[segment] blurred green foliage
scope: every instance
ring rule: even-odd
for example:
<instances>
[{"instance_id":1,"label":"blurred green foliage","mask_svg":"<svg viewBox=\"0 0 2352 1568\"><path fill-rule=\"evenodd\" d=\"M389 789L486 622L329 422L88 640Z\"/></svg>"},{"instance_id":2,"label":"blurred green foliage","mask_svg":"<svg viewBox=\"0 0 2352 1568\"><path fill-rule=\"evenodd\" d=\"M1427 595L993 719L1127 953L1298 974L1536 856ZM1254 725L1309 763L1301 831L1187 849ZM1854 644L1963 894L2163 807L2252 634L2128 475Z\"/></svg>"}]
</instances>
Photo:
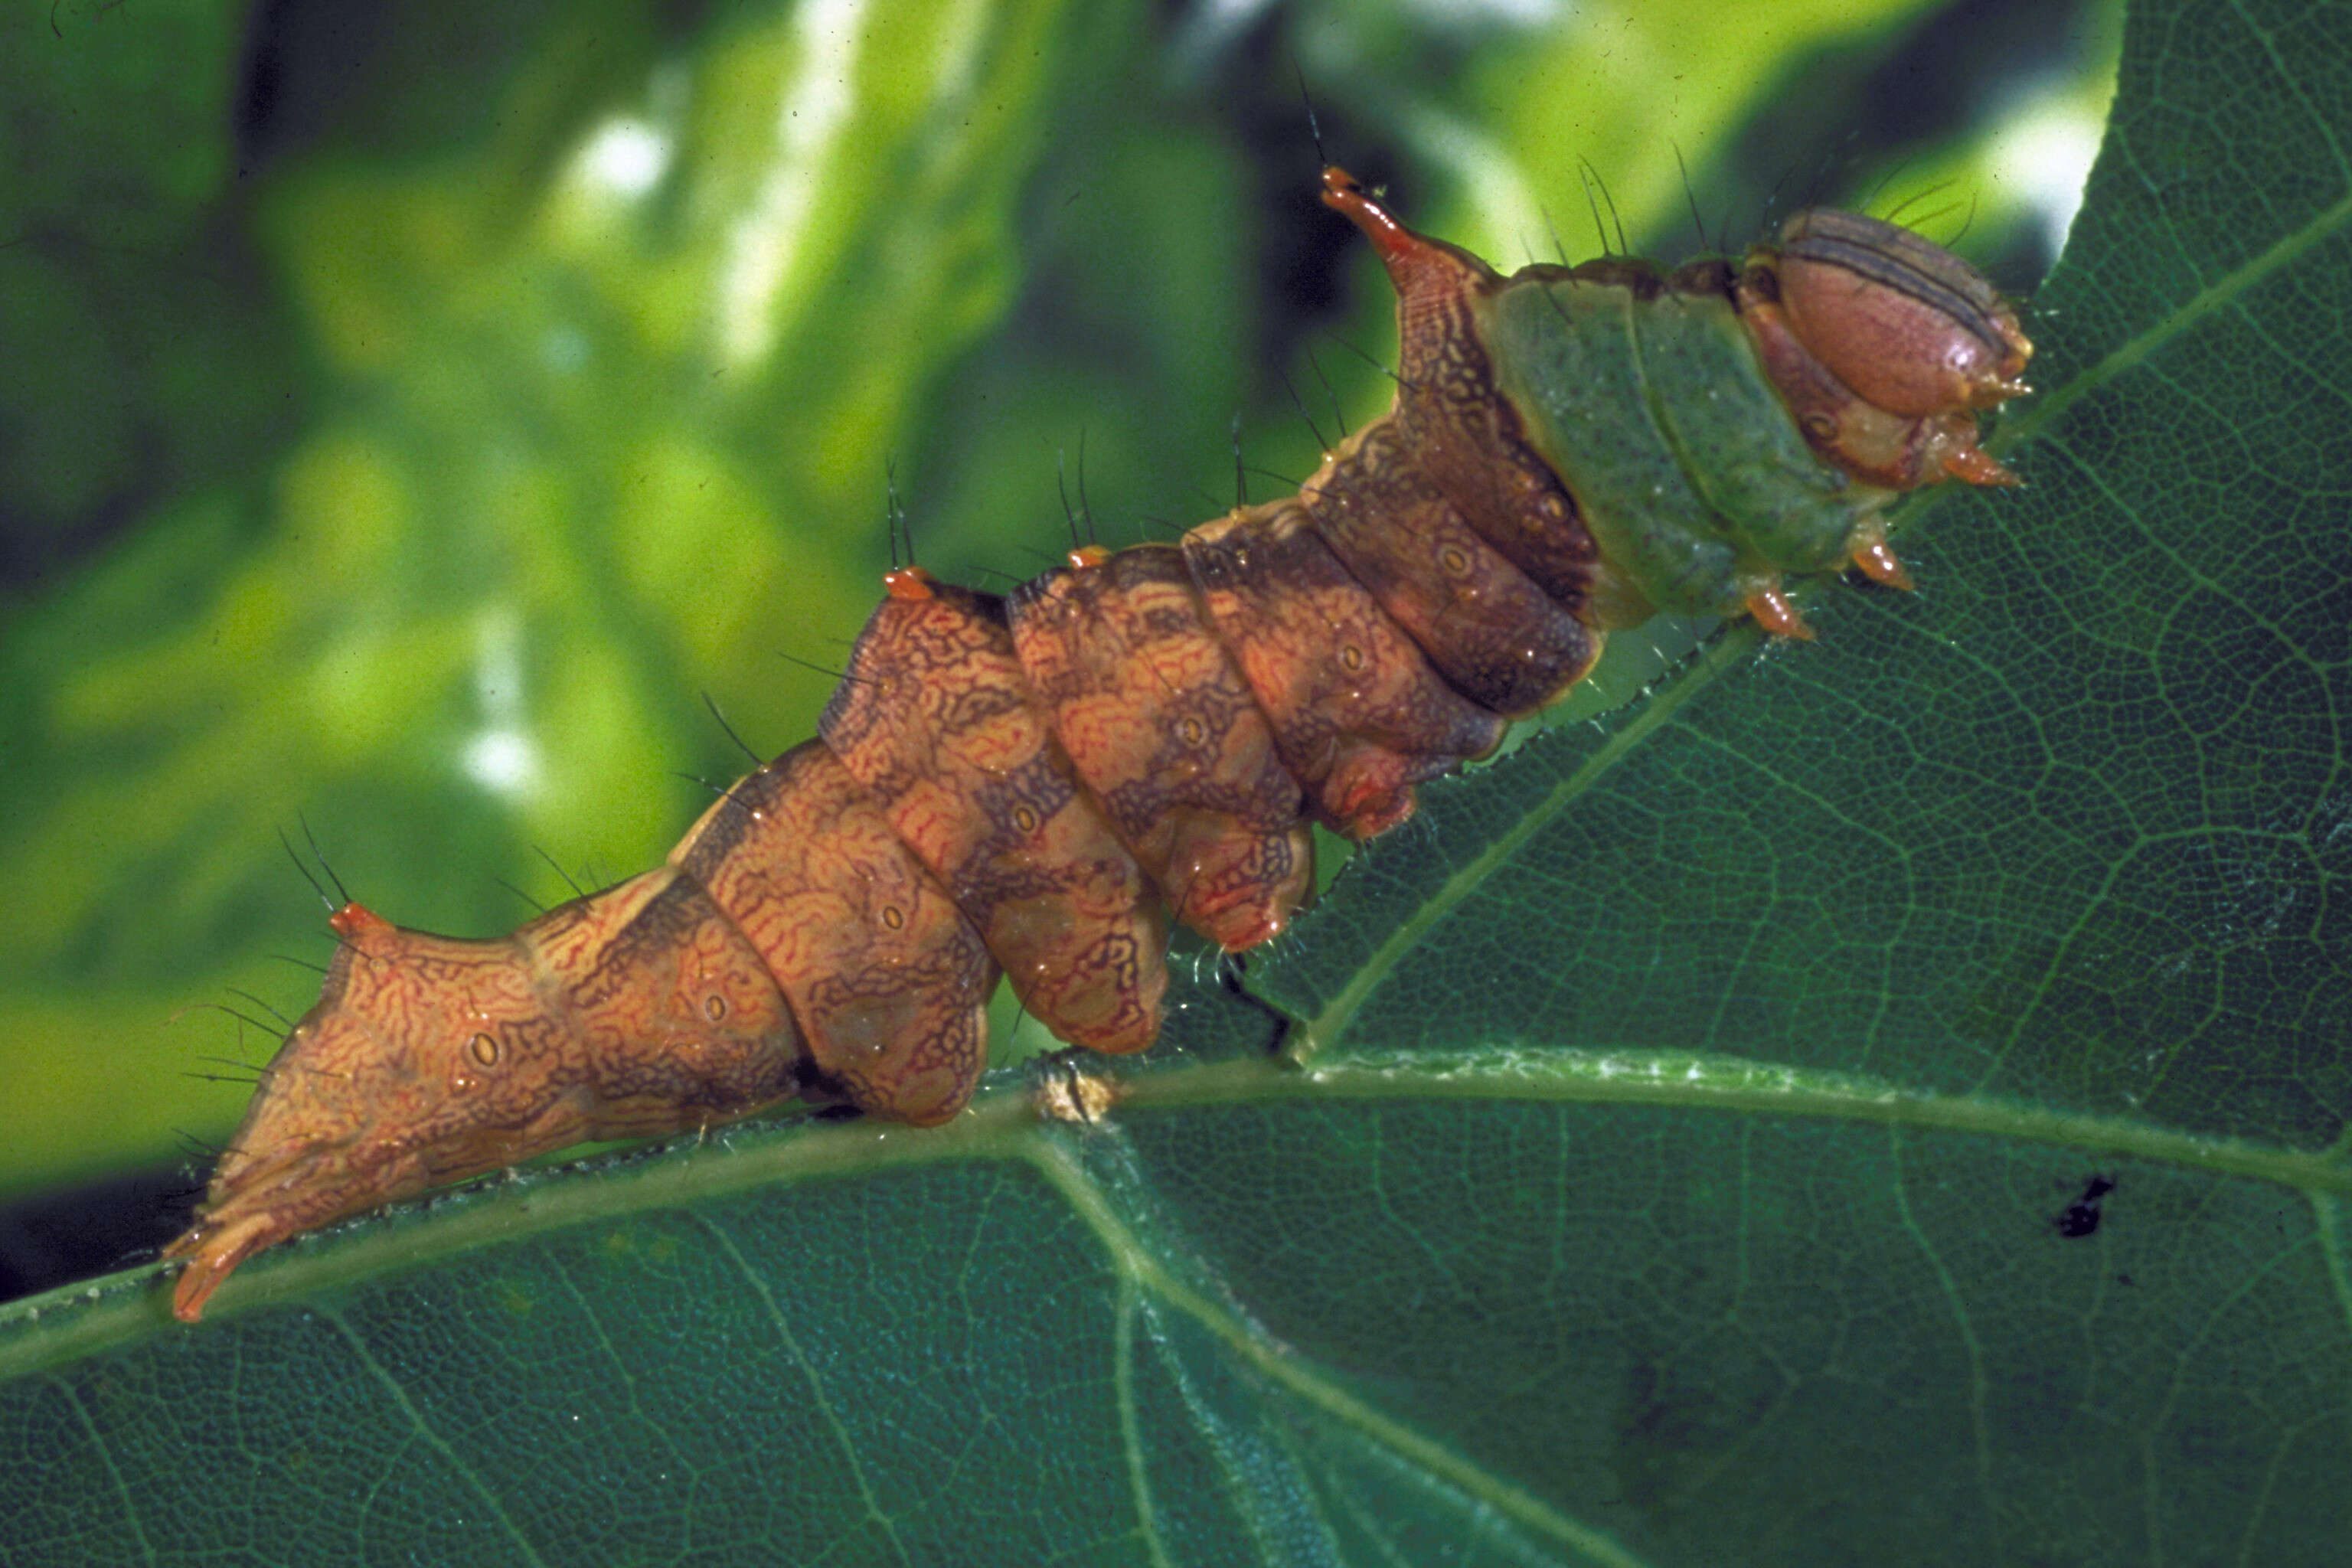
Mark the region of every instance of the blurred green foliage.
<instances>
[{"instance_id":1,"label":"blurred green foliage","mask_svg":"<svg viewBox=\"0 0 2352 1568\"><path fill-rule=\"evenodd\" d=\"M243 993L299 1014L313 982L270 954L320 958L324 932L278 841L311 830L350 891L404 925L487 933L571 891L656 860L720 784L748 765L702 709L706 695L762 754L806 735L872 596L893 486L928 564L952 574L1025 574L1065 543L1080 491L1112 543L1213 513L1233 496L1236 417L1254 495L1306 473L1324 436L1385 404L1377 357L1391 341L1385 289L1340 222L1315 207L1300 75L1333 157L1393 185L1411 221L1507 264L1590 243L1585 170L1600 175L1634 247L1688 250L1685 199L1737 245L1776 206L1963 178L1976 252L2018 283L2034 268L2029 192L2001 174L1993 129L2029 102L2096 124L2110 44L2104 8L1797 0L1742 10L1668 3L1609 11L1303 4L1244 14L1059 2L534 5L61 3L0 22L8 183L0 211L0 847L11 911L0 967L0 1194L172 1158L175 1135L223 1136L248 1089L208 1058L266 1060L277 1028Z\"/></svg>"}]
</instances>

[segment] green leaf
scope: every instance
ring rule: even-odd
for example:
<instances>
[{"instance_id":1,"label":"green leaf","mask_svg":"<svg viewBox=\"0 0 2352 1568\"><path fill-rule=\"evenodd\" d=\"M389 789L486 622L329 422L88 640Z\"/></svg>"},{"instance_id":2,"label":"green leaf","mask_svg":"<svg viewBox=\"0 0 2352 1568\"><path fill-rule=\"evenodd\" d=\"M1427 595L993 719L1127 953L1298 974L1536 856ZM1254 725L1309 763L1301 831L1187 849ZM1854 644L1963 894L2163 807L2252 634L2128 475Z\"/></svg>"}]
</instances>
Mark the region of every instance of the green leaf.
<instances>
[{"instance_id":1,"label":"green leaf","mask_svg":"<svg viewBox=\"0 0 2352 1568\"><path fill-rule=\"evenodd\" d=\"M1902 519L1916 597L1824 584L1806 602L1822 640L1777 649L1725 633L1638 702L1431 793L1423 820L1365 855L1248 983L1298 1026L1208 984L1142 1061L1046 1063L993 1081L973 1114L936 1133L848 1123L765 1128L583 1174L536 1174L341 1228L247 1267L199 1330L170 1326L150 1272L0 1311L0 1539L12 1563L245 1554L291 1560L1012 1562L2333 1563L2352 1386L2345 891L2352 839L2342 728L2352 611L2343 521L2352 47L2317 7L2144 5L2127 37L2112 136L2064 264L2034 300L2040 395L2002 435L2024 492L1928 498ZM1080 1076L1116 1096L1097 1121L1039 1119L1034 1103ZM2095 1173L2113 1183L2087 1235L2060 1229Z\"/></svg>"}]
</instances>

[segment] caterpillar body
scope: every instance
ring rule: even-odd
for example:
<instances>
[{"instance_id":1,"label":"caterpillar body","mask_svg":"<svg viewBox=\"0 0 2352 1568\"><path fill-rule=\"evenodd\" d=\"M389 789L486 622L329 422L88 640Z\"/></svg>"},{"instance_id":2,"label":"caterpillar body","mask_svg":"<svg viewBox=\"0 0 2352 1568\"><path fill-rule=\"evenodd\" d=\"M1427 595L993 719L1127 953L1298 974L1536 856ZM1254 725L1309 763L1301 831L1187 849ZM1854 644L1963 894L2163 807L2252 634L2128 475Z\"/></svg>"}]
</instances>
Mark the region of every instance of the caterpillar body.
<instances>
[{"instance_id":1,"label":"caterpillar body","mask_svg":"<svg viewBox=\"0 0 2352 1568\"><path fill-rule=\"evenodd\" d=\"M562 906L501 939L464 941L403 929L353 902L331 916L340 942L317 1004L289 1033L173 1258L184 1258L173 1310L190 1322L243 1259L327 1221L581 1142L705 1128L793 1096L922 1125L956 1115L985 1063L985 1005L1001 973L1057 1038L1106 1052L1139 1051L1158 1034L1171 920L1234 952L1278 934L1312 886L1310 822L1363 840L1408 818L1417 784L1494 750L1509 721L1555 701L1590 671L1606 632L1665 610L1751 615L1778 636L1811 635L1782 592L1783 575L1843 568L1907 588L1880 519L1893 494L1940 480L2014 482L1978 444L1978 413L2017 395L2031 350L2013 309L1958 258L1889 224L1832 210L1801 212L1744 257L1664 269L1623 258L1500 275L1464 250L1412 233L1342 170L1325 170L1321 197L1370 238L1399 293L1400 365L1392 410L1339 446L1296 497L1234 510L1168 544L1073 550L1066 564L999 598L896 568L814 738L734 784L658 868Z\"/></svg>"}]
</instances>

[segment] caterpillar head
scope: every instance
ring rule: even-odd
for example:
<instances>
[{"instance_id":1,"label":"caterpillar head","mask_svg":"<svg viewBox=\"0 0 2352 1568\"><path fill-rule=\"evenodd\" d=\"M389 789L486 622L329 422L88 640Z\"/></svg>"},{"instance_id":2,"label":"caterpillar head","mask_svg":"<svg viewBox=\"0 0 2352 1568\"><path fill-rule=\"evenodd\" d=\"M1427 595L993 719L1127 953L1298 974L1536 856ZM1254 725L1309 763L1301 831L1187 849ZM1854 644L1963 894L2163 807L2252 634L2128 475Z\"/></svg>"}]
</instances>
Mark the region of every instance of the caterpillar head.
<instances>
[{"instance_id":1,"label":"caterpillar head","mask_svg":"<svg viewBox=\"0 0 2352 1568\"><path fill-rule=\"evenodd\" d=\"M1776 244L1752 250L1738 284L1743 314L1774 378L1816 448L1867 481L1903 490L1949 477L1978 484L2015 483L2008 470L1979 448L1976 414L2030 391L2021 378L2033 351L2013 308L1979 272L1954 254L1892 224L1849 212L1809 208L1784 222Z\"/></svg>"},{"instance_id":2,"label":"caterpillar head","mask_svg":"<svg viewBox=\"0 0 2352 1568\"><path fill-rule=\"evenodd\" d=\"M2011 307L1982 275L1953 254L1898 226L1851 212L1816 209L1796 214L1781 227L1778 268L1782 303L1798 332L1822 363L1863 397L1889 413L1920 418L1959 408L1986 409L2029 390L2019 379L2032 351Z\"/></svg>"}]
</instances>

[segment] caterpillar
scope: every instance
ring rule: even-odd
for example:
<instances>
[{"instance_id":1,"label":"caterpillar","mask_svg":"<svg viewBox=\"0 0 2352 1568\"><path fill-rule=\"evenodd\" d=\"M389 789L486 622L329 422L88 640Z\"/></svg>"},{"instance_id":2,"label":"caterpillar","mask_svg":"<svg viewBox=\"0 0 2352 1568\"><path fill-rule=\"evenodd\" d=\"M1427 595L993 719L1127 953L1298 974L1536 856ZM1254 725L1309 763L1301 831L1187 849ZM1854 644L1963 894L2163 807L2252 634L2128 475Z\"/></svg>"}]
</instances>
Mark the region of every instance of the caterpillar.
<instances>
[{"instance_id":1,"label":"caterpillar","mask_svg":"<svg viewBox=\"0 0 2352 1568\"><path fill-rule=\"evenodd\" d=\"M1312 887L1311 822L1360 842L1409 818L1418 784L1494 751L1509 722L1557 700L1588 674L1607 634L1663 610L1751 616L1777 637L1810 637L1783 578L1852 567L1885 585L1911 586L1882 522L1893 495L1939 481L2016 482L1979 444L1978 416L2021 394L2031 347L2013 307L1959 258L1894 225L1832 209L1801 211L1746 255L1665 268L1623 257L1500 275L1464 249L1413 233L1342 169L1325 169L1320 197L1369 237L1398 293L1398 390L1390 412L1343 441L1294 497L1237 508L1166 544L1073 549L1066 563L998 598L897 566L815 735L730 787L658 868L571 901L496 940L458 940L401 928L352 901L331 916L339 942L317 1004L288 1034L172 1258L183 1259L173 1310L190 1322L244 1259L329 1221L582 1142L706 1129L792 1097L924 1126L950 1120L970 1099L985 1059L985 1005L1001 974L1058 1039L1108 1053L1142 1050L1159 1032L1171 921L1237 952L1280 933Z\"/></svg>"}]
</instances>

